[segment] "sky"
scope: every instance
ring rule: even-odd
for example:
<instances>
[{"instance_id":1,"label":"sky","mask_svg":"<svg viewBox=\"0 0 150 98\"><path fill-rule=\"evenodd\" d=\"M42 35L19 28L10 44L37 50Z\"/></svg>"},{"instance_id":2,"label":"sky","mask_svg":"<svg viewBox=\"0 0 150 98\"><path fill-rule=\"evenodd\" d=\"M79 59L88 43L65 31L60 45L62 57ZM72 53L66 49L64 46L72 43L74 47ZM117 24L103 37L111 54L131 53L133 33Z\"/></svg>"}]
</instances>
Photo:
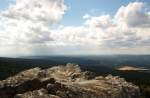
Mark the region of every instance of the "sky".
<instances>
[{"instance_id":1,"label":"sky","mask_svg":"<svg viewBox=\"0 0 150 98\"><path fill-rule=\"evenodd\" d=\"M14 56L37 55L82 55L119 54L150 54L150 1L148 0L1 0L0 7L0 56Z\"/></svg>"}]
</instances>

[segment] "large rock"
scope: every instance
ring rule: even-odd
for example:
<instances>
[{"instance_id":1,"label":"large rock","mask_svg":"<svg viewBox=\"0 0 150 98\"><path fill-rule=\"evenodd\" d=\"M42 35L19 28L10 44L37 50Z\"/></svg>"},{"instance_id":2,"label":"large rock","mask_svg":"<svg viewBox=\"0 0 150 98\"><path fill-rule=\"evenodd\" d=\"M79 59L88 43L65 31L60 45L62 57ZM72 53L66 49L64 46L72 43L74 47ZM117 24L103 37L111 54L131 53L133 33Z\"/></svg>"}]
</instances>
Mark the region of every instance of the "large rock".
<instances>
[{"instance_id":1,"label":"large rock","mask_svg":"<svg viewBox=\"0 0 150 98\"><path fill-rule=\"evenodd\" d=\"M126 82L124 79L117 76L113 76L109 75L105 77L101 76L95 77L93 73L86 71L87 72L82 72L79 66L74 64L67 64L66 66L60 65L62 66L57 66L47 69L43 69L37 68L31 69L21 72L14 76L2 81L0 81L0 98L14 98L12 97L19 98L139 98L140 94L139 88L131 83Z\"/></svg>"},{"instance_id":2,"label":"large rock","mask_svg":"<svg viewBox=\"0 0 150 98\"><path fill-rule=\"evenodd\" d=\"M82 81L89 79L94 78L94 73L88 71L82 72L79 66L79 65L68 63L66 66L62 65L50 68L46 70L47 74L47 77L52 77L56 79L57 81L64 82L62 81L66 82L69 82Z\"/></svg>"}]
</instances>

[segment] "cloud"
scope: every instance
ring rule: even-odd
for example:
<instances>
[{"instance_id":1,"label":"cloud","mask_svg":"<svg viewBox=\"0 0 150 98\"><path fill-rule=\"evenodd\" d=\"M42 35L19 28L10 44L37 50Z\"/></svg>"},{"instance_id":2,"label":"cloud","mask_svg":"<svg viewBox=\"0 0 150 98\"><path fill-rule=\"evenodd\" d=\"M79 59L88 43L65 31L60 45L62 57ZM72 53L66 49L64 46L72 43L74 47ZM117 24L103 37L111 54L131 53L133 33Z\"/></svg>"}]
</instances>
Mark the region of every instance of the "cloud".
<instances>
[{"instance_id":1,"label":"cloud","mask_svg":"<svg viewBox=\"0 0 150 98\"><path fill-rule=\"evenodd\" d=\"M0 46L7 46L11 48L17 47L19 45L25 45L26 47L31 46L35 44L45 44L49 42L49 43L53 41L50 30L53 25L54 24L61 20L67 9L67 6L65 5L63 0L17 0L15 1L13 0L14 3L10 4L8 8L2 11L0 11Z\"/></svg>"},{"instance_id":2,"label":"cloud","mask_svg":"<svg viewBox=\"0 0 150 98\"><path fill-rule=\"evenodd\" d=\"M120 7L117 13L116 14L115 18L118 20L120 21L118 22L122 22L126 24L130 27L150 27L150 14L146 7L146 4L145 4L141 2L133 2L135 3L130 3L126 6L124 6Z\"/></svg>"},{"instance_id":3,"label":"cloud","mask_svg":"<svg viewBox=\"0 0 150 98\"><path fill-rule=\"evenodd\" d=\"M37 0L39 1L35 0L16 0L16 4L15 5L11 5L7 10L1 12L1 15L7 18L12 19L24 19L34 21L51 22L59 21L62 17L62 15L66 12L64 11L68 8L64 5L64 1L62 0Z\"/></svg>"},{"instance_id":4,"label":"cloud","mask_svg":"<svg viewBox=\"0 0 150 98\"><path fill-rule=\"evenodd\" d=\"M83 17L83 19L87 19L91 17L90 16L89 14L85 14Z\"/></svg>"},{"instance_id":5,"label":"cloud","mask_svg":"<svg viewBox=\"0 0 150 98\"><path fill-rule=\"evenodd\" d=\"M87 20L85 24L89 25L89 26L97 28L97 27L100 28L106 28L112 26L113 26L113 21L111 17L109 16L111 15L104 15L96 17L91 17L91 18Z\"/></svg>"},{"instance_id":6,"label":"cloud","mask_svg":"<svg viewBox=\"0 0 150 98\"><path fill-rule=\"evenodd\" d=\"M8 9L0 12L0 46L5 48L1 48L0 51L4 52L11 51L22 51L26 54L39 53L43 53L48 54L48 52L52 54L70 54L74 52L74 54L91 53L97 54L98 53L132 53L136 53L141 50L141 53L148 53L150 48L150 27L149 29L150 23L150 13L147 5L141 2L134 2L130 3L126 6L120 7L114 16L108 15L110 14L105 14L97 16L90 16L89 14L85 14L82 18L86 21L82 25L78 26L62 26L57 28L53 28L53 24L57 23L61 20L67 9L66 5L65 5L63 0L17 0L15 4L10 5Z\"/></svg>"},{"instance_id":7,"label":"cloud","mask_svg":"<svg viewBox=\"0 0 150 98\"><path fill-rule=\"evenodd\" d=\"M86 46L85 49L89 48L89 52L91 48L91 47L100 51L99 49L108 49L113 51L113 49L117 50L118 52L118 49L125 49L130 51L137 52L136 48L137 49L142 49L146 48L147 50L150 49L150 33L149 22L150 20L147 15L150 13L149 11L144 11L146 8L145 4L141 2L133 2L126 6L119 8L115 15L114 16L110 16L109 14L97 16L92 16L88 17L88 14L84 15L84 19L86 19L84 25L80 26L66 26L54 32L51 33L58 37L57 38L53 38L57 41L65 44L61 44L63 45L70 46L70 45L74 46L77 45L77 47Z\"/></svg>"}]
</instances>

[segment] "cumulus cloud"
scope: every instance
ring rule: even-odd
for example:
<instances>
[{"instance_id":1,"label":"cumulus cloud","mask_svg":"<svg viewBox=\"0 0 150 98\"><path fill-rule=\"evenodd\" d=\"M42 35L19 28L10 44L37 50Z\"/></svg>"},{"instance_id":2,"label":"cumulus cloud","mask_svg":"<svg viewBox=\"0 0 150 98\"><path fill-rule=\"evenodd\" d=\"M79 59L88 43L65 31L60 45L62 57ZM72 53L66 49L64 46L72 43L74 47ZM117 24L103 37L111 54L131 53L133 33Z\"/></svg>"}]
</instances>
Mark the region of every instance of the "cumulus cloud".
<instances>
[{"instance_id":1,"label":"cumulus cloud","mask_svg":"<svg viewBox=\"0 0 150 98\"><path fill-rule=\"evenodd\" d=\"M59 20L63 17L61 16L65 13L64 11L68 8L64 5L64 1L62 0L37 0L39 1L35 0L16 0L16 1L15 5L11 5L7 10L1 12L1 16L3 16L10 19L23 19L35 21L50 22L54 22Z\"/></svg>"},{"instance_id":2,"label":"cumulus cloud","mask_svg":"<svg viewBox=\"0 0 150 98\"><path fill-rule=\"evenodd\" d=\"M91 17L91 18L87 20L85 24L86 24L92 27L97 28L97 27L100 28L105 28L113 26L113 21L111 17L109 16L111 15L103 15L101 16L95 17Z\"/></svg>"},{"instance_id":3,"label":"cumulus cloud","mask_svg":"<svg viewBox=\"0 0 150 98\"><path fill-rule=\"evenodd\" d=\"M150 27L150 14L148 10L147 12L146 4L145 4L141 2L133 2L135 3L130 3L126 6L124 6L120 7L117 13L116 14L115 18L118 20L120 21L118 22L122 22L126 24L130 27Z\"/></svg>"},{"instance_id":4,"label":"cumulus cloud","mask_svg":"<svg viewBox=\"0 0 150 98\"><path fill-rule=\"evenodd\" d=\"M64 1L62 0L17 0L15 4L10 5L8 9L0 12L0 45L5 47L7 46L6 50L9 50L9 47L13 47L13 51L25 46L28 48L21 48L21 51L26 51L26 54L32 52L32 53L36 52L46 51L42 53L52 52L49 53L63 53L65 54L74 52L75 53L101 53L103 52L112 53L112 51L117 51L116 53L122 52L122 53L126 52L127 53L136 52L140 50L147 52L149 52L150 46L150 11L148 11L145 3L140 2L136 2L130 3L126 6L120 7L114 16L108 15L110 14L95 16L90 16L89 14L85 14L82 18L86 21L80 26L63 26L54 29L52 28L53 24L58 22L62 17L67 9L66 5L64 5ZM5 51L3 48L1 51Z\"/></svg>"},{"instance_id":5,"label":"cumulus cloud","mask_svg":"<svg viewBox=\"0 0 150 98\"><path fill-rule=\"evenodd\" d=\"M52 43L54 40L51 35L51 33L50 31L53 24L57 24L62 18L65 13L66 9L67 11L67 7L64 3L64 0L10 0L11 2L11 4L4 10L0 11L0 44L1 50L0 48L1 53L2 55L2 53L11 55L12 53L17 54L19 53L28 54L26 53L36 49L37 48L41 48L41 46L46 48L47 48L46 44L48 43ZM43 48L42 47L41 52L42 52L46 50ZM18 51L18 52L15 51L19 50Z\"/></svg>"},{"instance_id":6,"label":"cumulus cloud","mask_svg":"<svg viewBox=\"0 0 150 98\"><path fill-rule=\"evenodd\" d=\"M59 21L65 13L66 9L67 11L67 7L64 3L64 0L17 0L13 0L13 3L9 5L10 6L6 9L2 11L0 11L0 46L3 47L7 47L5 46L12 48L18 47L18 45L25 45L26 47L31 46L35 44L44 44L49 43L53 41L50 30L51 26Z\"/></svg>"},{"instance_id":7,"label":"cumulus cloud","mask_svg":"<svg viewBox=\"0 0 150 98\"><path fill-rule=\"evenodd\" d=\"M114 16L110 16L109 14L105 15L95 16L90 16L89 18L88 14L84 15L83 18L86 19L84 25L80 26L75 26L69 27L71 26L66 26L58 30L57 29L55 33L53 31L53 34L58 34L57 35L56 41L57 39L59 40L63 43L65 43L63 45L69 44L86 46L86 48L88 47L90 48L91 47L99 49L101 48L106 49L106 48L111 50L116 49L118 52L118 49L123 49L130 50L134 49L133 51L140 48L142 49L147 48L145 49L150 49L150 29L149 27L150 23L149 14L150 12L146 10L146 6L144 3L140 2L135 2L131 3L129 5L120 7Z\"/></svg>"}]
</instances>

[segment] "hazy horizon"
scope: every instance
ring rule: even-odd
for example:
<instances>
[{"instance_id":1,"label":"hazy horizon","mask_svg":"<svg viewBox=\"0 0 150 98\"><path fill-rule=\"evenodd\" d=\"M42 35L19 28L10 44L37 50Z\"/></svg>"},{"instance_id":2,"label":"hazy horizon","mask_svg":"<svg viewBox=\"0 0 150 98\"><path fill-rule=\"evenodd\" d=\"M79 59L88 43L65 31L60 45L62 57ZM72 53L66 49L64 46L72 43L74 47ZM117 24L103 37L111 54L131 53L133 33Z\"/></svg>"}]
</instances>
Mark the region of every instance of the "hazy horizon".
<instances>
[{"instance_id":1,"label":"hazy horizon","mask_svg":"<svg viewBox=\"0 0 150 98\"><path fill-rule=\"evenodd\" d=\"M58 54L44 55L37 55L39 54L33 55L34 54L30 55L3 55L5 56L1 55L0 58L30 58L34 57L32 58L36 57L34 58L38 57L42 57L40 58L45 57L105 57L106 55L106 57L121 56L150 56L150 54L77 54L73 55L69 54L69 55L64 54L66 55L62 54Z\"/></svg>"}]
</instances>

